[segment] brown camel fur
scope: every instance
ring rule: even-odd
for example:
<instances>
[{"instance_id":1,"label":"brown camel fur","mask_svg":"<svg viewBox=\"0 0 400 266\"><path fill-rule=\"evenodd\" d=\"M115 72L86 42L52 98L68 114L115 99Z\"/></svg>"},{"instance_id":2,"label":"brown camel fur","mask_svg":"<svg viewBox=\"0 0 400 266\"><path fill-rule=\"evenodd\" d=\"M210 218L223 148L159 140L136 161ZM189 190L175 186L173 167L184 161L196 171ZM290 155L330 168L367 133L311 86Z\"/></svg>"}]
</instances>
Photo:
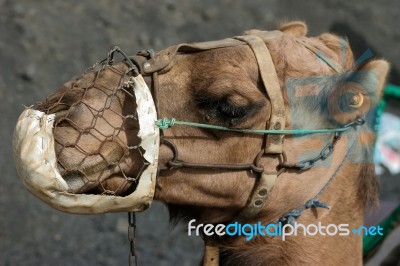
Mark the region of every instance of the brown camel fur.
<instances>
[{"instance_id":1,"label":"brown camel fur","mask_svg":"<svg viewBox=\"0 0 400 266\"><path fill-rule=\"evenodd\" d=\"M389 68L385 60L372 60L360 66L354 66L354 59L349 44L333 34L325 34L315 37L306 37L307 29L303 22L292 22L279 27L285 34L266 43L271 53L287 106L287 130L294 124L305 129L334 128L355 120L376 105L382 92ZM179 120L197 122L239 128L264 128L270 117L270 103L263 87L256 60L252 51L248 46L239 46L177 55L171 68L159 74L158 108L160 117L173 117ZM236 215L246 204L256 180L253 174L245 171L182 169L161 171L157 181L155 198L167 204L173 219L180 221L195 219L200 223L221 223L237 220ZM221 265L362 265L362 238L352 234L348 236L292 236L285 241L272 237L258 237L248 242L242 237L224 237L218 240L221 252ZM307 225L311 223L334 224L347 223L351 229L362 225L365 205L375 201L377 196L377 183L373 173L370 148L374 137L366 124L360 129L351 157L346 160L334 181L322 195L320 199L329 204L331 209L306 209L297 222ZM177 126L164 131L165 136L176 144L180 152L180 158L186 161L202 163L251 163L262 144L263 136ZM275 186L262 212L251 220L241 221L248 223L264 223L274 222L288 212L300 206L317 194L339 166L351 144L350 137L354 132L345 135L337 142L329 167L317 167L307 171L286 171L279 176ZM40 104L39 109L58 114L59 124L55 131L57 151L68 144L76 141L78 133L69 122L61 120L67 113L70 121L83 127L89 125L93 119L89 109L72 103L82 99L90 106L103 106L106 92L120 82L119 76L109 70L97 79L102 83L102 90L87 90L95 75L91 72L65 84L53 95ZM123 151L113 141L101 147L101 155L94 155L82 163L82 156L76 149L66 148L59 160L70 168L82 165L90 184L77 180L76 191L92 191L101 187L123 194L129 189L130 183L125 181L118 168L109 168L101 163L101 156L113 161L122 156ZM285 136L284 147L289 162L296 162L308 151L316 155L332 135L300 137ZM321 77L318 82L323 91L311 102L289 100L286 85L291 80L308 77ZM106 112L94 127L105 133L113 133L111 124L119 125L122 121L115 113L128 112L126 108L135 108L133 102L125 103L125 95L118 95L117 100L112 102L113 111ZM339 111L341 98L335 94L340 90L363 93L365 100L362 106L345 113ZM303 41L315 47L341 66L344 72L337 74L299 41ZM133 122L117 134L117 140L123 143L136 142L137 127ZM99 133L99 139L87 134L80 140L81 148L90 151L98 150L104 138ZM136 174L140 167L135 163L140 159L135 155L127 157L120 166L126 173ZM358 87L349 81L350 73L367 70L375 74L375 79L367 75L357 79ZM172 156L171 150L163 145L160 154L160 165L165 165ZM298 86L296 92L298 98L315 93L313 86ZM273 157L265 157L261 162L267 170L276 165ZM146 82L151 85L151 78L146 76ZM258 32L252 30L245 33L250 34ZM117 68L126 69L121 63Z\"/></svg>"}]
</instances>

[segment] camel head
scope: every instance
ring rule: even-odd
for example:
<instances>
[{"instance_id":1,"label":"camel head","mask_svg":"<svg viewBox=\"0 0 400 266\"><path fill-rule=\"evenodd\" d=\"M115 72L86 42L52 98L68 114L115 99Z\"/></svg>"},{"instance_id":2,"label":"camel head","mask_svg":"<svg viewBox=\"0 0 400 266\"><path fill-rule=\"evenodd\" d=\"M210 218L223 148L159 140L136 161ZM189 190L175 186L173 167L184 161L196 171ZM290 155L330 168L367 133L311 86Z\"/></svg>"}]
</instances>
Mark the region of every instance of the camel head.
<instances>
[{"instance_id":1,"label":"camel head","mask_svg":"<svg viewBox=\"0 0 400 266\"><path fill-rule=\"evenodd\" d=\"M143 150L139 147L137 107L131 88L120 86L129 80L128 63L122 62L109 67L92 68L79 77L64 84L53 94L37 105L36 109L49 114L55 114L54 133L57 168L67 184L69 193L100 194L124 196L135 191L137 180L147 165L143 157ZM332 34L325 34L315 37L307 37L307 28L303 23L294 22L280 26L282 35L264 41L271 55L274 69L267 70L276 72L285 107L285 129L300 129L338 128L361 117L366 117L379 100L389 67L385 60L370 60L359 64L355 62L348 42L342 38ZM194 49L174 54L168 65L153 73L143 76L155 99L158 118L168 118L237 129L265 129L269 127L272 107L271 99L263 82L257 58L248 44L210 49ZM163 129L158 163L159 171L156 182L155 199L167 203L173 216L178 218L191 217L210 222L222 222L232 218L245 207L257 180L257 174L250 169L244 170L181 167L169 164L178 155L176 162L193 162L203 164L252 164L265 144L264 135L176 125L168 129ZM331 174L327 168L319 167L308 172L284 171L277 180L271 196L265 207L269 214L278 217L283 209L288 211L318 192ZM282 143L288 161L293 162L303 160L306 152L315 156L332 135L316 135L302 137L287 135ZM265 155L258 161L260 166L269 171L276 171L275 156ZM336 149L331 161L332 165L343 158L350 143L346 143ZM361 164L356 164L351 170L355 177L363 170ZM257 30L249 30L243 36L262 34ZM334 63L330 64L319 57L318 52ZM367 143L368 133L357 141ZM352 156L364 156L361 149ZM341 69L336 72L332 64ZM291 198L283 203L282 198ZM368 123L361 127L368 129ZM324 174L330 175L324 179Z\"/></svg>"}]
</instances>

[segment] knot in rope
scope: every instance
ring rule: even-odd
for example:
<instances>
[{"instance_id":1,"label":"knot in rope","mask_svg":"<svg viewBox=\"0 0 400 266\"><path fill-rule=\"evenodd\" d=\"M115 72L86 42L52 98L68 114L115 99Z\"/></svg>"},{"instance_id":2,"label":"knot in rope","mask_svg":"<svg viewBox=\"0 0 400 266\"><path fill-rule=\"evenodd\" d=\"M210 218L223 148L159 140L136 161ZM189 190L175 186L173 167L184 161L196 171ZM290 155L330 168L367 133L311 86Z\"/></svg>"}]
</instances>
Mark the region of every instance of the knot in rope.
<instances>
[{"instance_id":1,"label":"knot in rope","mask_svg":"<svg viewBox=\"0 0 400 266\"><path fill-rule=\"evenodd\" d=\"M291 225L294 226L295 219L301 216L303 210L304 209L301 208L293 210L282 217L279 221L284 222L286 222Z\"/></svg>"},{"instance_id":2,"label":"knot in rope","mask_svg":"<svg viewBox=\"0 0 400 266\"><path fill-rule=\"evenodd\" d=\"M306 202L305 207L307 209L312 208L310 207L323 208L327 209L331 208L325 203L317 200L308 200L310 201Z\"/></svg>"},{"instance_id":3,"label":"knot in rope","mask_svg":"<svg viewBox=\"0 0 400 266\"><path fill-rule=\"evenodd\" d=\"M166 129L170 128L174 125L175 125L176 120L175 118L167 119L169 118L165 118L157 120L155 124L157 124L155 125L161 129Z\"/></svg>"},{"instance_id":4,"label":"knot in rope","mask_svg":"<svg viewBox=\"0 0 400 266\"><path fill-rule=\"evenodd\" d=\"M306 209L313 208L311 207L320 208L330 209L330 208L326 203L316 200L312 199L308 201L307 201L304 206L297 209L295 209L283 216L280 220L282 222L286 222L291 225L294 226L294 223L297 218L301 216L302 212Z\"/></svg>"}]
</instances>

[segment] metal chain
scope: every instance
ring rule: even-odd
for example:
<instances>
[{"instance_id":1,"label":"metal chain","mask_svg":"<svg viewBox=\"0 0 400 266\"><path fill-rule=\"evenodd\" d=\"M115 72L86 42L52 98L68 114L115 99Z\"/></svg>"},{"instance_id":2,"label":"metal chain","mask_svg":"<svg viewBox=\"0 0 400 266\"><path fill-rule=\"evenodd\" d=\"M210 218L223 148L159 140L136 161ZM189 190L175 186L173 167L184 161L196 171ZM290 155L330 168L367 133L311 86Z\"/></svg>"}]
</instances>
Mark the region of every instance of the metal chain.
<instances>
[{"instance_id":1,"label":"metal chain","mask_svg":"<svg viewBox=\"0 0 400 266\"><path fill-rule=\"evenodd\" d=\"M297 168L301 170L306 170L311 168L315 166L315 162L316 164L319 160L323 161L329 157L332 153L334 148L334 144L335 144L337 139L339 138L340 134L335 134L334 138L333 138L332 142L329 143L325 145L325 147L321 150L320 154L314 157L306 159L296 163L283 163L279 165L279 167L284 168Z\"/></svg>"},{"instance_id":2,"label":"metal chain","mask_svg":"<svg viewBox=\"0 0 400 266\"><path fill-rule=\"evenodd\" d=\"M135 247L136 227L136 220L135 213L133 212L128 212L128 238L130 243L129 262L129 266L135 265L136 266L138 265L138 260L137 255L135 252Z\"/></svg>"},{"instance_id":3,"label":"metal chain","mask_svg":"<svg viewBox=\"0 0 400 266\"><path fill-rule=\"evenodd\" d=\"M343 132L339 131L337 131L334 135L331 142L325 145L323 149L321 150L320 154L314 157L307 159L301 161L296 163L287 163L285 162L280 164L279 167L284 168L296 168L300 170L306 170L311 168L315 166L315 165L319 160L323 161L329 157L332 153L334 149L334 147L337 141L340 137ZM362 125L366 122L363 118L357 118L356 121L349 123L342 127L345 128L349 128L353 126L357 126Z\"/></svg>"}]
</instances>

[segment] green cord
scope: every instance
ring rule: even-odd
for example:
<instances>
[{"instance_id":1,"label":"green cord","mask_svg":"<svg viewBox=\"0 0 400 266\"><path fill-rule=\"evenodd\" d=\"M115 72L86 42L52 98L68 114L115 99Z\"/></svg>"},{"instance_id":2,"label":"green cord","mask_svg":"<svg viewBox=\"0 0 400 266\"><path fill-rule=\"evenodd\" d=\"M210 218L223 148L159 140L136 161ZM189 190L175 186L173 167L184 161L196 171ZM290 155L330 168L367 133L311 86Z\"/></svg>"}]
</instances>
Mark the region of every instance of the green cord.
<instances>
[{"instance_id":1,"label":"green cord","mask_svg":"<svg viewBox=\"0 0 400 266\"><path fill-rule=\"evenodd\" d=\"M170 128L175 125L179 125L211 129L226 131L243 133L262 134L260 135L269 134L278 134L276 135L282 134L289 135L287 134L294 135L305 135L309 134L324 133L343 132L348 130L355 124L352 123L340 128L326 129L302 130L300 129L286 130L250 129L241 129L231 128L213 125L182 121L177 120L173 118L165 118L157 120L154 124L161 129L166 129Z\"/></svg>"},{"instance_id":2,"label":"green cord","mask_svg":"<svg viewBox=\"0 0 400 266\"><path fill-rule=\"evenodd\" d=\"M176 120L175 118L165 118L157 120L154 124L161 129L166 129L170 128L175 125L189 126L194 127L212 129L226 131L243 133L262 134L260 135L269 134L274 134L278 135L282 134L287 135L303 135L320 133L324 133L343 132L348 130L355 124L360 125L360 122L354 122L339 128L327 129L301 130L302 129L284 130L276 130L254 129L239 129L199 123L189 122ZM400 97L400 87L390 84L388 84L385 90L385 97L389 96ZM378 110L376 125L378 125L380 116L387 103L383 99ZM376 126L375 130L377 130Z\"/></svg>"}]
</instances>

